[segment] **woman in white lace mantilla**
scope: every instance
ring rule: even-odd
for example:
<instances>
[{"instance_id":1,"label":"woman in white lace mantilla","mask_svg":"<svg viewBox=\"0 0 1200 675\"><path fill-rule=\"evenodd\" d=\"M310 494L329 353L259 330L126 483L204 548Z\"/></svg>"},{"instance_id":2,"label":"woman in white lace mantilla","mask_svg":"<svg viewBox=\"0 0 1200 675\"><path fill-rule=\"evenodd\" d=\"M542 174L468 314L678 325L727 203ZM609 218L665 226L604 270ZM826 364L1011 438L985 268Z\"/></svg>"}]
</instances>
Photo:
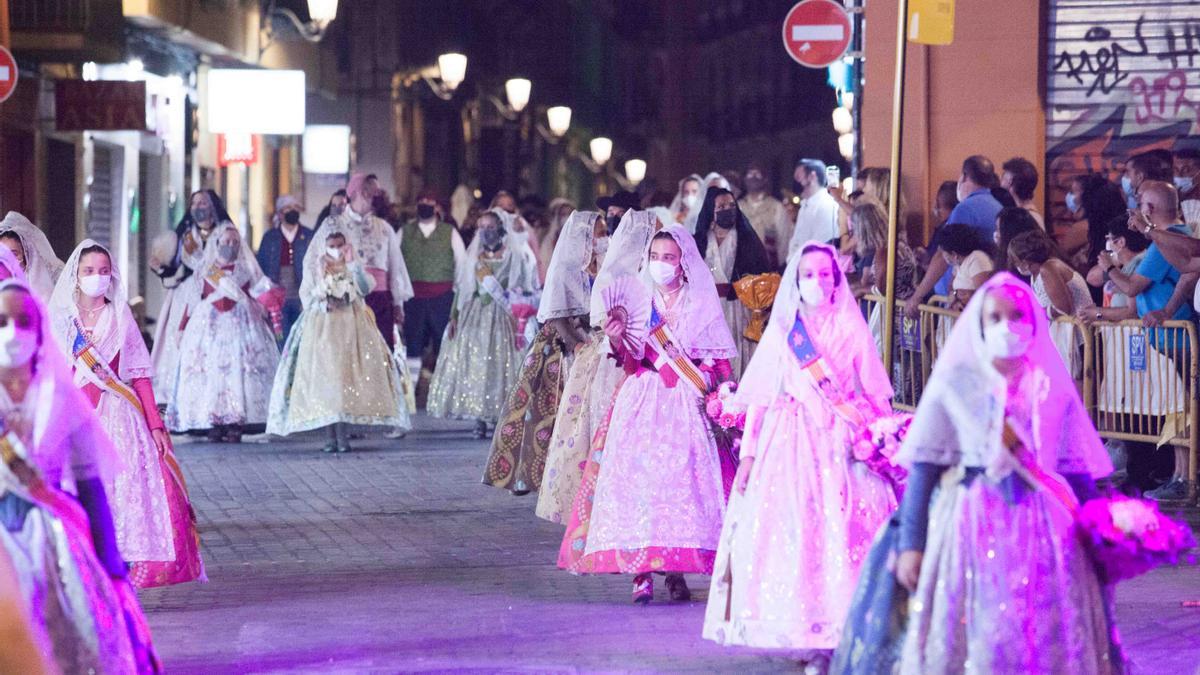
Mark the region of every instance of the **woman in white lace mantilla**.
<instances>
[{"instance_id":1,"label":"woman in white lace mantilla","mask_svg":"<svg viewBox=\"0 0 1200 675\"><path fill-rule=\"evenodd\" d=\"M278 348L264 309L255 298L271 286L238 230L227 222L215 227L205 246L204 260L196 273L200 287L200 301L187 321L180 344L180 352L189 356L181 360L174 396L168 401L167 414L168 427L177 432L208 429L212 440L239 443L244 426L265 424L272 385L279 357Z\"/></svg>"},{"instance_id":2,"label":"woman in white lace mantilla","mask_svg":"<svg viewBox=\"0 0 1200 675\"><path fill-rule=\"evenodd\" d=\"M64 265L54 252L43 231L18 212L9 211L0 223L0 242L13 253L24 272L29 286L42 302L48 301Z\"/></svg>"}]
</instances>

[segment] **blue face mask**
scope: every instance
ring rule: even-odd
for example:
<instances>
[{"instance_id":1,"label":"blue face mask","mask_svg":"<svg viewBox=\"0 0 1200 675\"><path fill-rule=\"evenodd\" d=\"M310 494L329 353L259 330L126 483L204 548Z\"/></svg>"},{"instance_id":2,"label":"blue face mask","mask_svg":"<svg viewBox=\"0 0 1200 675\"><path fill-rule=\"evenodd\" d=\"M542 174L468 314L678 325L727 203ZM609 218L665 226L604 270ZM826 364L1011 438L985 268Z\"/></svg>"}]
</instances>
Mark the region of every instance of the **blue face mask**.
<instances>
[{"instance_id":1,"label":"blue face mask","mask_svg":"<svg viewBox=\"0 0 1200 675\"><path fill-rule=\"evenodd\" d=\"M1074 192L1068 192L1065 199L1066 207L1072 214L1076 214L1080 208Z\"/></svg>"},{"instance_id":2,"label":"blue face mask","mask_svg":"<svg viewBox=\"0 0 1200 675\"><path fill-rule=\"evenodd\" d=\"M1174 184L1179 191L1184 193L1189 192L1194 188L1194 181L1193 177L1183 176L1174 176Z\"/></svg>"}]
</instances>

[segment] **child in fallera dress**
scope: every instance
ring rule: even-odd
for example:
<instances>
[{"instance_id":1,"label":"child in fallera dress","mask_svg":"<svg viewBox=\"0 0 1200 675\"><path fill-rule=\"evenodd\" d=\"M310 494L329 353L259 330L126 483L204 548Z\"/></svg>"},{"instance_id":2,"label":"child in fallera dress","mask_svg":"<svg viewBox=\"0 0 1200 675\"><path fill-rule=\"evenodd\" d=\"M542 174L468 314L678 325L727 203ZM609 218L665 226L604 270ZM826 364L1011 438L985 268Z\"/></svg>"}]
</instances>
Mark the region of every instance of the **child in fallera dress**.
<instances>
[{"instance_id":1,"label":"child in fallera dress","mask_svg":"<svg viewBox=\"0 0 1200 675\"><path fill-rule=\"evenodd\" d=\"M282 360L272 388L268 433L284 435L325 427L329 430L329 440L323 451L344 453L350 450L347 425L374 425L406 430L411 426L397 371L389 351L364 300L374 281L357 258L342 220L330 218L317 231L304 260L304 275L300 293L304 308L284 346Z\"/></svg>"}]
</instances>

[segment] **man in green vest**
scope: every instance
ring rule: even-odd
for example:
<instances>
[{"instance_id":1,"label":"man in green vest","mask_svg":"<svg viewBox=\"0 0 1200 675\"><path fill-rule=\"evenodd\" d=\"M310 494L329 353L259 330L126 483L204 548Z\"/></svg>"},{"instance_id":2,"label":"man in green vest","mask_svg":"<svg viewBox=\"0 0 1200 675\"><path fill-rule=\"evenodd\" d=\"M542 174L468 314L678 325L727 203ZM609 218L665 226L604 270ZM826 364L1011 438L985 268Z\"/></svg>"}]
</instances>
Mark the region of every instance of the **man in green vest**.
<instances>
[{"instance_id":1,"label":"man in green vest","mask_svg":"<svg viewBox=\"0 0 1200 675\"><path fill-rule=\"evenodd\" d=\"M404 339L409 355L422 357L422 367L417 389L423 392L429 380L440 349L442 336L449 322L453 305L455 272L458 266L465 257L465 246L456 228L441 219L439 203L435 194L426 191L417 202L417 219L406 224L401 229L401 247L412 280L414 296L404 304Z\"/></svg>"}]
</instances>

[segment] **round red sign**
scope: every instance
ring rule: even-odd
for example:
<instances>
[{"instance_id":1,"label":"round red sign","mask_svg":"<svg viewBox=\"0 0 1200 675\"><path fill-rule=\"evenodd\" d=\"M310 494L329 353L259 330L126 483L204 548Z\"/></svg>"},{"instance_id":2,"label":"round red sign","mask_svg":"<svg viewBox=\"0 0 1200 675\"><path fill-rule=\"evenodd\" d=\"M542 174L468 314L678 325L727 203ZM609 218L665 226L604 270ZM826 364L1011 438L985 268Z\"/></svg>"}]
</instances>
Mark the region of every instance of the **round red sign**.
<instances>
[{"instance_id":1,"label":"round red sign","mask_svg":"<svg viewBox=\"0 0 1200 675\"><path fill-rule=\"evenodd\" d=\"M812 68L824 68L839 60L845 53L850 43L852 31L850 17L842 4L833 0L802 0L790 10L783 23L783 41L788 54L801 65Z\"/></svg>"},{"instance_id":2,"label":"round red sign","mask_svg":"<svg viewBox=\"0 0 1200 675\"><path fill-rule=\"evenodd\" d=\"M4 47L0 45L0 102L7 100L11 95L17 85L18 74L16 62L10 51Z\"/></svg>"}]
</instances>

